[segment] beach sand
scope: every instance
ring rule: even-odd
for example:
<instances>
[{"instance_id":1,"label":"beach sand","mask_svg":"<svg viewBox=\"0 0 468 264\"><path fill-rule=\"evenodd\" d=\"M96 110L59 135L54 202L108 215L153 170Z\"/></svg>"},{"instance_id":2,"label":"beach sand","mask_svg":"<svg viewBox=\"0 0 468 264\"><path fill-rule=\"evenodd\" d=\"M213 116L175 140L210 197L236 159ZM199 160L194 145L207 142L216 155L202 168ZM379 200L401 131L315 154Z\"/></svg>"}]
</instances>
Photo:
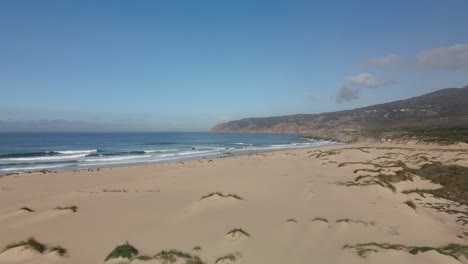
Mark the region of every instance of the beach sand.
<instances>
[{"instance_id":1,"label":"beach sand","mask_svg":"<svg viewBox=\"0 0 468 264\"><path fill-rule=\"evenodd\" d=\"M416 247L442 248L450 243L467 245L466 206L427 194L410 193L406 194L401 191L418 188L435 189L442 186L416 176L412 181L394 182L390 186L373 177L379 174L392 175L403 169L399 160L411 169L436 161L468 167L468 146L446 147L426 145L352 144L328 147L288 150L238 156L157 164L46 173L33 173L0 177L0 247L32 237L43 243L48 248L58 245L68 249L67 256L63 257L46 249L42 254L26 246L12 248L0 254L0 263L73 263L82 264L105 263L106 256L117 246L128 242L139 250L140 255L153 256L162 250L176 249L199 257L205 263L255 263L259 264L312 263L390 263L468 263L463 255L442 250L420 250ZM171 263L169 257L147 260L112 259L106 263ZM186 263L182 257L175 257L175 263ZM412 201L416 206L416 210L409 206L405 201ZM77 205L76 212L65 207ZM18 210L26 206L35 211Z\"/></svg>"}]
</instances>

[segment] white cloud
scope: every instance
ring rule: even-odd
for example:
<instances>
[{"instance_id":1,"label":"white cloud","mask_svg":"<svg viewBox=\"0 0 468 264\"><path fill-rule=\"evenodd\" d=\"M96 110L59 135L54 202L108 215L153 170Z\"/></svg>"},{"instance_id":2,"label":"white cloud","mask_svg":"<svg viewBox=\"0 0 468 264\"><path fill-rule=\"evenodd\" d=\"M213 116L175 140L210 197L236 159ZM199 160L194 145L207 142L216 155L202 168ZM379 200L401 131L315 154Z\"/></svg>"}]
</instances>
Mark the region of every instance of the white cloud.
<instances>
[{"instance_id":1,"label":"white cloud","mask_svg":"<svg viewBox=\"0 0 468 264\"><path fill-rule=\"evenodd\" d=\"M389 55L380 57L376 57L368 59L366 64L371 67L375 67L379 68L386 67L390 66L394 64L398 61L400 57L399 55L391 54Z\"/></svg>"},{"instance_id":2,"label":"white cloud","mask_svg":"<svg viewBox=\"0 0 468 264\"><path fill-rule=\"evenodd\" d=\"M356 89L352 89L347 86L348 85L343 85L337 93L336 98L336 102L339 103L347 102L353 100L355 100L359 98L359 91Z\"/></svg>"},{"instance_id":3,"label":"white cloud","mask_svg":"<svg viewBox=\"0 0 468 264\"><path fill-rule=\"evenodd\" d=\"M390 82L383 80L379 80L377 79L372 75L368 73L362 73L357 75L346 77L346 81L349 85L353 85L361 87L370 88L374 89L380 87L387 85Z\"/></svg>"},{"instance_id":4,"label":"white cloud","mask_svg":"<svg viewBox=\"0 0 468 264\"><path fill-rule=\"evenodd\" d=\"M416 56L416 65L422 68L443 69L455 69L468 68L468 44L458 44L448 47L443 47L427 50L421 53Z\"/></svg>"}]
</instances>

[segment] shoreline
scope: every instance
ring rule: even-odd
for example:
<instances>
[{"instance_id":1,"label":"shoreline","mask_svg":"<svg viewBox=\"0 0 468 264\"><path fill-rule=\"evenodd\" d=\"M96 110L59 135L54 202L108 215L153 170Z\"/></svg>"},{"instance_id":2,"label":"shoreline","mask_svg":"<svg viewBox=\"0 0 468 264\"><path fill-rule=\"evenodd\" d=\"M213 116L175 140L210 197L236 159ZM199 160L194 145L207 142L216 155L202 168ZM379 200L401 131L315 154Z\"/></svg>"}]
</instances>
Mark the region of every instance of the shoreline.
<instances>
[{"instance_id":1,"label":"shoreline","mask_svg":"<svg viewBox=\"0 0 468 264\"><path fill-rule=\"evenodd\" d=\"M278 151L301 149L314 148L333 146L344 145L351 143L334 142L328 141L323 141L326 142L324 145L310 146L301 146L280 148L276 148L249 151L247 150L237 153L231 153L227 154L223 153L206 155L206 157L188 157L186 158L182 157L177 159L146 162L128 163L118 164L112 165L108 164L104 166L83 166L78 169L77 166L74 168L70 167L65 167L64 169L60 169L46 168L38 170L27 171L19 172L8 172L4 174L0 173L0 177L16 175L36 173L38 172L43 173L44 171L47 173L52 173L68 171L79 171L91 169L97 169L114 168L136 166L153 165L167 163L177 163L181 162L202 160L209 159L215 159L228 157L248 155L252 154L261 153L266 153Z\"/></svg>"},{"instance_id":2,"label":"shoreline","mask_svg":"<svg viewBox=\"0 0 468 264\"><path fill-rule=\"evenodd\" d=\"M154 165L154 166L162 164L178 164L188 162L196 162L213 159L220 159L232 157L237 157L248 156L253 154L272 153L286 151L323 148L330 148L343 146L347 146L351 147L356 146L367 148L367 147L372 148L372 147L381 148L395 148L411 150L414 149L450 150L459 150L468 149L468 144L445 145L431 144L406 144L363 142L355 143L333 142L333 145L308 146L300 147L287 148L253 151L227 155L220 155L198 158L200 157L175 159L168 161L161 161L144 163L120 164L105 166L96 166L84 167L77 169L72 169L72 168L60 170L51 170L47 169L22 172L15 172L4 174L0 174L0 179L3 177L24 175L33 174L57 173L66 172L77 172L101 169L99 170L115 168L139 168Z\"/></svg>"}]
</instances>

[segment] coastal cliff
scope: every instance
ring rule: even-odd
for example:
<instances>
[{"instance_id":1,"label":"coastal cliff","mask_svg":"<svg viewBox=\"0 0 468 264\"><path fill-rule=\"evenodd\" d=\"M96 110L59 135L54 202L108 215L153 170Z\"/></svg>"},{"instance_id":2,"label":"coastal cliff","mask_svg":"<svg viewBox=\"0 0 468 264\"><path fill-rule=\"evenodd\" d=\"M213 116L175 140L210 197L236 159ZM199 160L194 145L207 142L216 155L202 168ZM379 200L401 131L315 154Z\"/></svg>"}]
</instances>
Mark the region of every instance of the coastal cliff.
<instances>
[{"instance_id":1,"label":"coastal cliff","mask_svg":"<svg viewBox=\"0 0 468 264\"><path fill-rule=\"evenodd\" d=\"M311 138L335 140L345 142L353 142L371 140L381 140L388 137L403 139L419 138L423 137L425 141L442 137L447 137L447 133L457 141L465 142L468 137L468 85L463 88L447 88L413 98L365 107L351 110L316 114L301 114L285 116L258 118L249 118L218 124L212 128L210 132L225 133L291 133L300 134Z\"/></svg>"}]
</instances>

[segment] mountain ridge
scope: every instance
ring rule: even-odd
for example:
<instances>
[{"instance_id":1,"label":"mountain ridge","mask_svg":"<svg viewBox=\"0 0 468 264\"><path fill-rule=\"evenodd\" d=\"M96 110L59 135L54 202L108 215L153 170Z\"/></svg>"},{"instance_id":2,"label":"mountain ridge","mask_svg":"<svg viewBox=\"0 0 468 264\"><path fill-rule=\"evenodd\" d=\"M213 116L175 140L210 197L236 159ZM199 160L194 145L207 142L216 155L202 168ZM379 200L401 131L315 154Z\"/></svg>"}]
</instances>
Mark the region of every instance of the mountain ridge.
<instances>
[{"instance_id":1,"label":"mountain ridge","mask_svg":"<svg viewBox=\"0 0 468 264\"><path fill-rule=\"evenodd\" d=\"M267 117L256 117L230 121L216 125L209 131L219 133L292 133L320 139L329 139L346 142L362 141L364 139L374 139L391 134L395 136L405 132L446 130L461 129L468 129L468 86L461 88L447 88L407 99L347 110L314 114L301 114Z\"/></svg>"}]
</instances>

